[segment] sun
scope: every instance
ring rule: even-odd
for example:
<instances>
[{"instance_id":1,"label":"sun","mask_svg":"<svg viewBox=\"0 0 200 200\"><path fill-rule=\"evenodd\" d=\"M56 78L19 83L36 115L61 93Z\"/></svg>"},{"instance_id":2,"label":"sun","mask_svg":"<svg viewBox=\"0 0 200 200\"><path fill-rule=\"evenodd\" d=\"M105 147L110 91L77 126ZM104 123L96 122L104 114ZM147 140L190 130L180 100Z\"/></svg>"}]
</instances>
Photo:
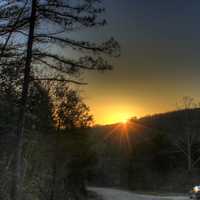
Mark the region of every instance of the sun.
<instances>
[{"instance_id":1,"label":"sun","mask_svg":"<svg viewBox=\"0 0 200 200\"><path fill-rule=\"evenodd\" d=\"M128 120L127 119L123 119L121 122L124 124L126 124Z\"/></svg>"}]
</instances>

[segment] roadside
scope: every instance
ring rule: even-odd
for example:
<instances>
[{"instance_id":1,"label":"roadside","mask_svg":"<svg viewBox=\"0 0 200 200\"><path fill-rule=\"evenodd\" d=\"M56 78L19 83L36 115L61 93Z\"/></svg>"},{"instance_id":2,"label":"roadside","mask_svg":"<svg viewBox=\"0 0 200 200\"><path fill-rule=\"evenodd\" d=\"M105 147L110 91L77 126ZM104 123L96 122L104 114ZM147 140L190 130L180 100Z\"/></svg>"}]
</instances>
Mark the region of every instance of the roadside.
<instances>
[{"instance_id":1,"label":"roadside","mask_svg":"<svg viewBox=\"0 0 200 200\"><path fill-rule=\"evenodd\" d=\"M168 195L164 195L156 194L158 195L139 193L135 193L127 191L120 190L116 189L104 188L92 187L88 187L89 191L92 192L93 195L96 195L97 200L102 200L100 199L107 200L187 200L189 199L188 196L184 195L172 195L174 196Z\"/></svg>"}]
</instances>

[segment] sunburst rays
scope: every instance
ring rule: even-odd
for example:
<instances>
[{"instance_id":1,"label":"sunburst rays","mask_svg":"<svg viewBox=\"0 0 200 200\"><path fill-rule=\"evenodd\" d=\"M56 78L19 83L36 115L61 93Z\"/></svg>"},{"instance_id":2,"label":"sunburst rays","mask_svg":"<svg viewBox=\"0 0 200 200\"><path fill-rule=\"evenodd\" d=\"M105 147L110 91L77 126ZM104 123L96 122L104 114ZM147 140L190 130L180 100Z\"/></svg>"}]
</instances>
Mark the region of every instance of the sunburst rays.
<instances>
[{"instance_id":1,"label":"sunburst rays","mask_svg":"<svg viewBox=\"0 0 200 200\"><path fill-rule=\"evenodd\" d=\"M131 146L129 134L130 134L129 131L130 126L128 122L126 121L128 120L125 121L121 123L119 123L115 125L113 125L113 128L105 135L104 140L108 140L113 138L117 138L121 147L125 147L124 146L128 148L129 149L131 149Z\"/></svg>"}]
</instances>

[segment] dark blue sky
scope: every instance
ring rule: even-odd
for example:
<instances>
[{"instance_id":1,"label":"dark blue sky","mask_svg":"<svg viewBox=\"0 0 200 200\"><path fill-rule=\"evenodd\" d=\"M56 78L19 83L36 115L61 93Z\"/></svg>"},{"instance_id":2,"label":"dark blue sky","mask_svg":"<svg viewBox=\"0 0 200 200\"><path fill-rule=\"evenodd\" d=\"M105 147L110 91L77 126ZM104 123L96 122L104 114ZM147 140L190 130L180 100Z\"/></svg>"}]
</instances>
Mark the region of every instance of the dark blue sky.
<instances>
[{"instance_id":1,"label":"dark blue sky","mask_svg":"<svg viewBox=\"0 0 200 200\"><path fill-rule=\"evenodd\" d=\"M86 37L95 39L106 38L112 35L120 42L122 50L122 54L120 58L112 61L115 67L114 71L103 74L91 73L87 75L89 81L89 85L86 89L86 96L92 110L96 116L97 122L104 123L101 116L108 115L107 110L111 111L114 110L114 115L124 112L124 116L138 115L139 116L176 109L175 103L186 95L193 96L198 102L200 95L199 87L200 83L200 1L194 0L112 0L104 0L104 4L107 10L107 17L109 24L107 27L86 33Z\"/></svg>"}]
</instances>

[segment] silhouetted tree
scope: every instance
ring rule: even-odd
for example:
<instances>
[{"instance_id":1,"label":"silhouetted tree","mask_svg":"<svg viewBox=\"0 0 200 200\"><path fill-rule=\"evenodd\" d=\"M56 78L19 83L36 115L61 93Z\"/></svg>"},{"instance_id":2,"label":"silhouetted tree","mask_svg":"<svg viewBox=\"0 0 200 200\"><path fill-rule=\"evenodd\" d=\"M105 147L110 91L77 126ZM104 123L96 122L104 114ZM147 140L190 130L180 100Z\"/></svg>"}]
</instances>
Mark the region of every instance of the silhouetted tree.
<instances>
[{"instance_id":1,"label":"silhouetted tree","mask_svg":"<svg viewBox=\"0 0 200 200\"><path fill-rule=\"evenodd\" d=\"M69 88L69 86L65 83L49 84L48 89L50 98L52 103L52 114L54 125L56 129L52 142L52 148L53 150L51 166L52 170L50 175L51 179L47 181L52 183L42 188L43 191L46 195L47 199L52 200L61 198L70 199L77 199L81 194L85 194L86 190L85 185L85 180L87 175L87 171L94 159L94 154L91 150L91 145L88 136L87 131L89 127L92 123L92 117L90 113L89 114L89 109L82 100L79 94L75 91Z\"/></svg>"},{"instance_id":2,"label":"silhouetted tree","mask_svg":"<svg viewBox=\"0 0 200 200\"><path fill-rule=\"evenodd\" d=\"M0 33L2 37L7 37L4 41L2 38L1 42L5 42L2 46L1 61L3 68L18 60L20 61L23 67L23 81L21 95L19 114L16 133L17 134L16 151L16 165L13 179L13 183L12 199L21 199L22 189L22 178L21 169L23 142L23 134L28 93L31 80L42 80L63 81L77 83L81 83L77 81L68 79L68 75L76 74L81 70L104 70L111 69L111 67L103 58L99 56L102 53L113 55L118 55L118 44L112 39L103 43L99 44L82 41L77 41L69 38L63 33L68 33L74 30L78 30L87 27L101 26L105 24L105 20L98 19L98 15L102 13L104 9L98 7L99 1L95 0L70 1L58 0L50 1L52 0L43 1L41 0L24 0L18 1L5 1L1 3L0 10L1 21L0 26ZM76 50L89 53L87 56L81 57L77 60L68 58L64 55L52 50L53 43L70 47ZM8 56L7 51L7 45L11 39L11 34L14 39L12 39L13 51ZM43 69L46 67L50 73L43 73L42 78L40 73L36 73L38 66ZM48 27L53 26L53 30L49 31Z\"/></svg>"},{"instance_id":3,"label":"silhouetted tree","mask_svg":"<svg viewBox=\"0 0 200 200\"><path fill-rule=\"evenodd\" d=\"M175 138L174 139L174 143L177 147L179 151L183 154L187 161L187 170L190 172L200 160L200 155L195 153L197 153L196 150L197 143L199 143L200 142L199 133L200 129L199 124L199 120L193 116L193 109L198 108L198 104L196 103L192 97L186 96L187 97L183 97L182 101L178 106L178 108L184 112L182 123L182 130L181 128L182 133L181 135Z\"/></svg>"}]
</instances>

